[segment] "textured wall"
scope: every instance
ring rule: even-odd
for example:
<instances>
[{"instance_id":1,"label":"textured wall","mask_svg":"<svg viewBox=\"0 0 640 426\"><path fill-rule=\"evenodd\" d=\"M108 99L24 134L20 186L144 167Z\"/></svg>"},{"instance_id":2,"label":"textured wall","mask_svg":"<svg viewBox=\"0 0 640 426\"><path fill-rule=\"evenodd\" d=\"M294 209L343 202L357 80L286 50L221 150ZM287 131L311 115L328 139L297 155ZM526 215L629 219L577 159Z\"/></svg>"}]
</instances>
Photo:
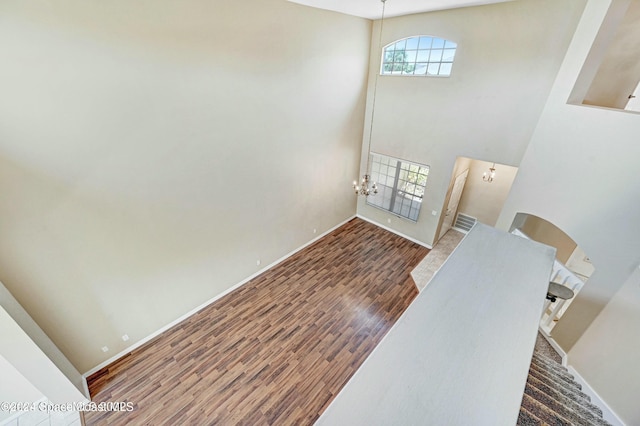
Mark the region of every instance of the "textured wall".
<instances>
[{"instance_id":1,"label":"textured wall","mask_svg":"<svg viewBox=\"0 0 640 426\"><path fill-rule=\"evenodd\" d=\"M0 6L0 193L0 279L82 373L215 296L316 236L355 214L356 204L349 185L358 168L361 146L371 23L367 20L314 9L279 0L149 1L132 2L118 0L109 3L72 1L35 2L5 1Z\"/></svg>"},{"instance_id":2,"label":"textured wall","mask_svg":"<svg viewBox=\"0 0 640 426\"><path fill-rule=\"evenodd\" d=\"M399 219L359 202L358 213L387 226L387 218L392 220L391 226L403 233L429 244L433 243L440 220L440 215L432 216L431 210L440 212L445 200L456 158L460 156L514 166L518 166L528 144L573 33L585 0L526 0L476 7L471 7L385 19L382 44L413 35L434 35L456 42L458 46L451 76L444 78L379 76L371 149L376 152L425 164L431 167L421 214L417 224ZM379 70L380 56L378 45L379 22L374 28L369 82ZM368 139L370 111L365 116L365 143ZM368 103L370 107L373 88L370 83Z\"/></svg>"}]
</instances>

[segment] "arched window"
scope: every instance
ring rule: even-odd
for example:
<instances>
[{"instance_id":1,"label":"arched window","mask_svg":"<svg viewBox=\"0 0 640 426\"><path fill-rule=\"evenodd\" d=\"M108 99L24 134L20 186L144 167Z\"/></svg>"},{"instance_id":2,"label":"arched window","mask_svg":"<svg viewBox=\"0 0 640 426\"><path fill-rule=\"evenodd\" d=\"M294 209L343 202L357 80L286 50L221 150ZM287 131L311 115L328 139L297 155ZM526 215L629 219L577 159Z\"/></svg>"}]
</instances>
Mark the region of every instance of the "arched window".
<instances>
[{"instance_id":1,"label":"arched window","mask_svg":"<svg viewBox=\"0 0 640 426\"><path fill-rule=\"evenodd\" d=\"M393 42L383 48L383 54L381 72L382 75L405 75L428 76L448 76L450 75L455 55L457 44L444 39L431 36L414 36Z\"/></svg>"}]
</instances>

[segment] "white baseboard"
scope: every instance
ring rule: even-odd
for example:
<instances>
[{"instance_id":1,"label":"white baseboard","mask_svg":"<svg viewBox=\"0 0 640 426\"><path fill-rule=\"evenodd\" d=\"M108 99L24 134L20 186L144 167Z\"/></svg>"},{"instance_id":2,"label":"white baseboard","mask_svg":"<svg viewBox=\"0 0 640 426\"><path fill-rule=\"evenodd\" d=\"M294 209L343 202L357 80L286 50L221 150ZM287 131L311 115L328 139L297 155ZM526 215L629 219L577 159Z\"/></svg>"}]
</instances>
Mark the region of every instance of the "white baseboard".
<instances>
[{"instance_id":1,"label":"white baseboard","mask_svg":"<svg viewBox=\"0 0 640 426\"><path fill-rule=\"evenodd\" d=\"M395 234L399 236L429 249L434 248L428 244L406 235L399 232L398 231L388 227L375 221L358 214L357 216L358 218L373 224L379 227Z\"/></svg>"},{"instance_id":2,"label":"white baseboard","mask_svg":"<svg viewBox=\"0 0 640 426\"><path fill-rule=\"evenodd\" d=\"M590 396L592 403L601 408L603 412L603 419L615 426L626 426L622 421L615 413L588 383L570 364L567 368L570 374L574 375L574 380L582 386L582 392Z\"/></svg>"},{"instance_id":3,"label":"white baseboard","mask_svg":"<svg viewBox=\"0 0 640 426\"><path fill-rule=\"evenodd\" d=\"M174 326L187 319L212 303L216 301L240 287L256 277L282 262L303 249L347 223L357 216L354 215L323 233L296 249L275 261L248 277L183 315L153 333L142 339L101 363L83 374L85 388L88 396L89 394L88 388L86 382L87 377L106 367L136 349L140 347Z\"/></svg>"}]
</instances>

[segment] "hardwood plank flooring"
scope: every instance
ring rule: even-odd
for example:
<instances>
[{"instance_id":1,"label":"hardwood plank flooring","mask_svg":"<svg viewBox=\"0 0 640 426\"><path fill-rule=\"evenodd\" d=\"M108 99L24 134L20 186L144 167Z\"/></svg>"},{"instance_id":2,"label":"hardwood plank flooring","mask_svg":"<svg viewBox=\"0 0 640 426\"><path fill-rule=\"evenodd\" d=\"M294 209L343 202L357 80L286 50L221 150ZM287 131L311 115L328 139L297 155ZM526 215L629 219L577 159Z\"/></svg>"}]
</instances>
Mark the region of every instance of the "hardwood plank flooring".
<instances>
[{"instance_id":1,"label":"hardwood plank flooring","mask_svg":"<svg viewBox=\"0 0 640 426\"><path fill-rule=\"evenodd\" d=\"M132 412L97 412L84 414L87 425L119 424L160 425L190 424L303 425L313 423L418 294L409 272L428 253L427 249L359 219L354 219L156 338L88 378L88 385L94 402L132 402L135 408Z\"/></svg>"}]
</instances>

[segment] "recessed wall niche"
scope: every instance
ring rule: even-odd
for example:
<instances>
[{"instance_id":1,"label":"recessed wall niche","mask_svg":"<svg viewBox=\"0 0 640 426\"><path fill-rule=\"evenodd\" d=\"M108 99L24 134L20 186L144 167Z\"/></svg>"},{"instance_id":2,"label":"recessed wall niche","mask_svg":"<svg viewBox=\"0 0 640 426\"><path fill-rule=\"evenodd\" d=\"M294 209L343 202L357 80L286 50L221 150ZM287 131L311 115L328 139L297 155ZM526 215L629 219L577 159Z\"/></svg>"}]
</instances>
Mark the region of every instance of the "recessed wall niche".
<instances>
[{"instance_id":1,"label":"recessed wall niche","mask_svg":"<svg viewBox=\"0 0 640 426\"><path fill-rule=\"evenodd\" d=\"M638 90L640 79L640 0L614 0L611 4L570 97L568 103L572 104L596 106L615 109L640 112L640 94Z\"/></svg>"}]
</instances>

